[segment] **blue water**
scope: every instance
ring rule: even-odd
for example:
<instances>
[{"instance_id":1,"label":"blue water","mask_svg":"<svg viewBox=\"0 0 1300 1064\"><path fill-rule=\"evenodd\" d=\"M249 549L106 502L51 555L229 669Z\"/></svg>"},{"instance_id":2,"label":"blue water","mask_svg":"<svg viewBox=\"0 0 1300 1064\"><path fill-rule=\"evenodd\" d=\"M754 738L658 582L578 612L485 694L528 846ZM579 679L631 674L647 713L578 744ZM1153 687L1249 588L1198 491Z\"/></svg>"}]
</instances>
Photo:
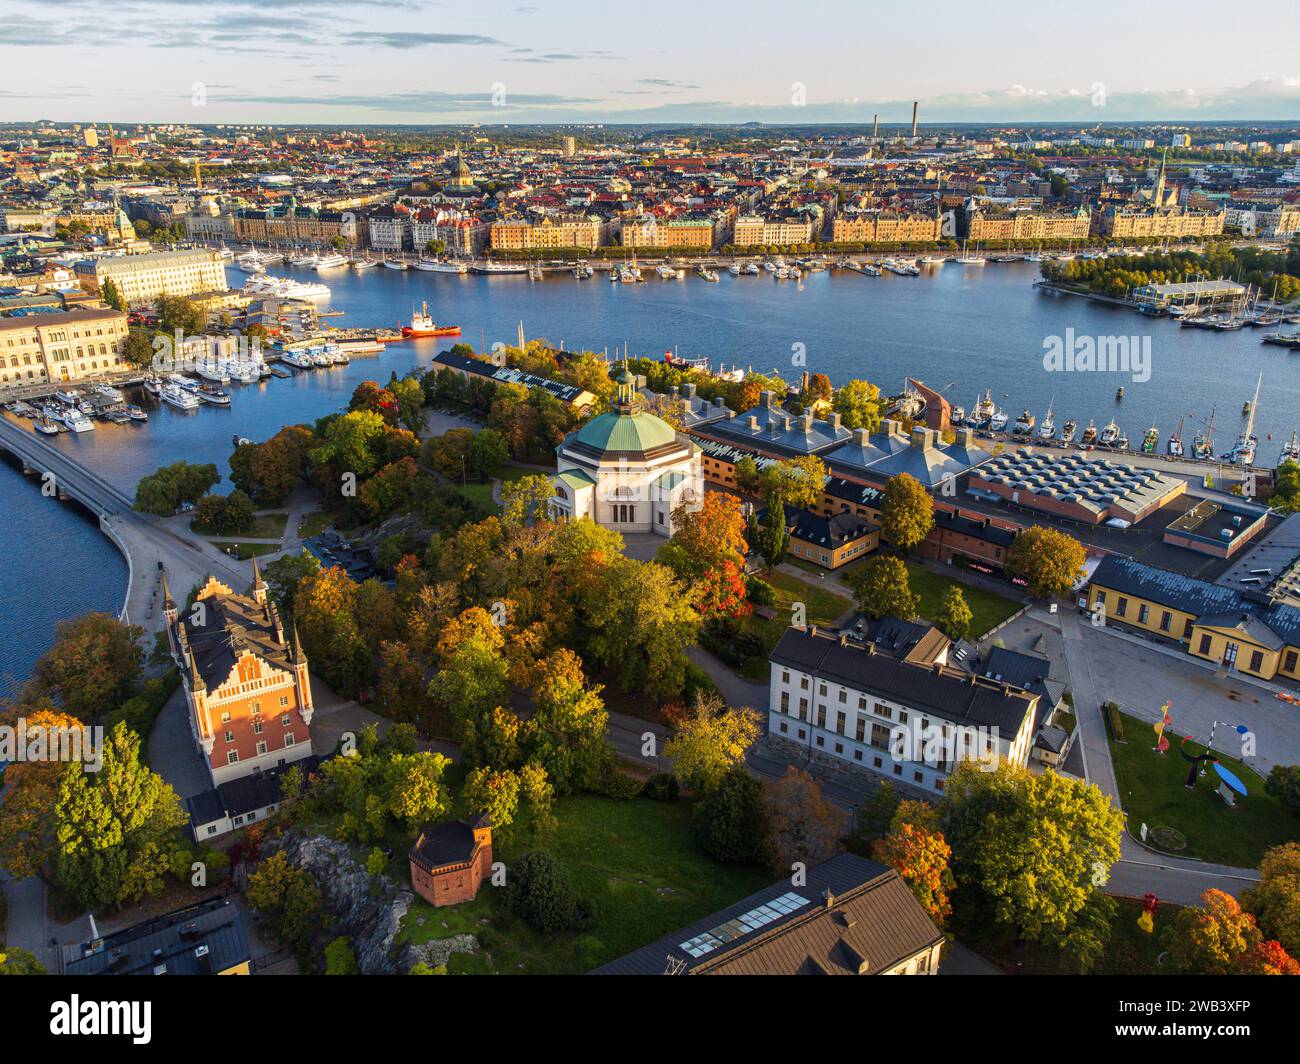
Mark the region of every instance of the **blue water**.
<instances>
[{"instance_id":1,"label":"blue water","mask_svg":"<svg viewBox=\"0 0 1300 1064\"><path fill-rule=\"evenodd\" d=\"M1257 425L1261 461L1271 462L1300 419L1300 380L1285 349L1261 345L1262 330L1219 333L1181 328L1169 319L1146 319L1125 310L1033 290L1038 268L1030 264L965 267L949 264L913 278L818 272L795 282L756 277L662 281L648 270L646 284L622 286L597 277L580 283L564 272L535 283L524 276L478 277L384 270L316 272L277 266L274 274L322 280L333 288L328 307L345 313L328 321L340 326L396 326L425 300L437 322L461 324L465 343L516 342L521 319L527 339L544 338L558 346L658 357L667 349L796 379L801 370L827 373L834 383L865 376L890 393L900 390L907 375L918 377L967 409L986 387L1013 419L1026 406L1041 418L1051 402L1058 427L1072 416L1081 428L1093 417L1099 428L1114 416L1135 447L1153 422L1165 437L1185 416L1188 440L1216 405L1215 440L1220 451L1230 446L1259 372L1264 383ZM94 433L60 434L56 444L132 491L140 476L176 460L217 463L225 478L233 435L264 439L288 423L309 422L344 405L356 383L426 365L442 340L390 345L382 356L249 386L231 385L232 406L187 412L153 405L148 425L99 425ZM125 567L113 549L84 518L42 498L10 469L0 469L8 543L41 545L11 552L0 619L0 672L25 677L57 619L89 608L117 610L125 588ZM1043 340L1072 328L1079 335L1131 335L1150 338L1151 376L1145 383L1112 373L1048 373L1043 366ZM243 274L230 270L231 286L243 284ZM58 572L59 589L47 588L51 572Z\"/></svg>"}]
</instances>

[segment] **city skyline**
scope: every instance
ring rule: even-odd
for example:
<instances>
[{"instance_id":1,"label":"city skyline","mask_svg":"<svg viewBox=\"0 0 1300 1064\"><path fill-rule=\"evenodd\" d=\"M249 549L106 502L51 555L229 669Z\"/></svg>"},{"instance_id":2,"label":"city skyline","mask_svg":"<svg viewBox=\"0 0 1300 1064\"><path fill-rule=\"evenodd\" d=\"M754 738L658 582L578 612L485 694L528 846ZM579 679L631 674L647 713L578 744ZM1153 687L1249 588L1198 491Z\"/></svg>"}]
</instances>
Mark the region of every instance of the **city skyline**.
<instances>
[{"instance_id":1,"label":"city skyline","mask_svg":"<svg viewBox=\"0 0 1300 1064\"><path fill-rule=\"evenodd\" d=\"M1128 13L1117 3L1047 12L1021 1L1000 9L998 20L970 20L956 4L934 0L907 10L841 1L820 7L817 18L795 18L787 6L751 4L742 22L726 12L665 0L651 14L611 11L594 4L485 3L470 10L419 0L401 3L217 0L196 17L177 0L135 0L115 6L94 0L8 0L0 6L7 32L0 46L10 77L0 93L0 120L309 124L772 123L910 122L912 100L921 101L921 123L1133 122L1291 119L1300 111L1300 78L1282 35L1255 35L1250 48L1227 53L1204 27L1222 11L1200 1L1184 5L1177 22L1161 26L1157 48L1147 33L1105 33ZM1252 5L1255 25L1286 19L1287 8L1271 1ZM48 56L56 48L67 76L51 79ZM1101 36L1105 46L1075 44Z\"/></svg>"}]
</instances>

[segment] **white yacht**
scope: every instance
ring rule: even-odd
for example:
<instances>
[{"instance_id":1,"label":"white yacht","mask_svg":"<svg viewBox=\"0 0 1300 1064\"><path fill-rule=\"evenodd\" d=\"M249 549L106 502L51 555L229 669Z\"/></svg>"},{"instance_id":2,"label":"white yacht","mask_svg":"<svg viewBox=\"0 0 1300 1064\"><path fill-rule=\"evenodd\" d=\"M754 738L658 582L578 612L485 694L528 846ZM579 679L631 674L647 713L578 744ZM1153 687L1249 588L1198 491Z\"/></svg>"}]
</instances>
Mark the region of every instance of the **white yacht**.
<instances>
[{"instance_id":1,"label":"white yacht","mask_svg":"<svg viewBox=\"0 0 1300 1064\"><path fill-rule=\"evenodd\" d=\"M385 258L382 263L385 268L397 271L405 271L409 268L405 261L389 258Z\"/></svg>"},{"instance_id":2,"label":"white yacht","mask_svg":"<svg viewBox=\"0 0 1300 1064\"><path fill-rule=\"evenodd\" d=\"M316 266L319 260L318 255L309 253L289 260L291 266L303 268L311 268Z\"/></svg>"},{"instance_id":3,"label":"white yacht","mask_svg":"<svg viewBox=\"0 0 1300 1064\"><path fill-rule=\"evenodd\" d=\"M375 267L380 264L375 259L366 258L354 260L351 264L356 270L362 270Z\"/></svg>"},{"instance_id":4,"label":"white yacht","mask_svg":"<svg viewBox=\"0 0 1300 1064\"><path fill-rule=\"evenodd\" d=\"M665 263L661 263L656 268L656 272L661 279L668 280L676 279L677 275L677 271L671 266Z\"/></svg>"},{"instance_id":5,"label":"white yacht","mask_svg":"<svg viewBox=\"0 0 1300 1064\"><path fill-rule=\"evenodd\" d=\"M348 265L348 261L346 257L337 253L329 253L319 257L314 264L316 270L318 271L344 267Z\"/></svg>"},{"instance_id":6,"label":"white yacht","mask_svg":"<svg viewBox=\"0 0 1300 1064\"><path fill-rule=\"evenodd\" d=\"M990 422L990 429L994 432L1001 432L1005 430L1008 422L1008 415L1000 409L993 413Z\"/></svg>"},{"instance_id":7,"label":"white yacht","mask_svg":"<svg viewBox=\"0 0 1300 1064\"><path fill-rule=\"evenodd\" d=\"M161 397L162 401L183 410L193 410L199 408L200 400L196 393L183 388L169 380L162 388Z\"/></svg>"},{"instance_id":8,"label":"white yacht","mask_svg":"<svg viewBox=\"0 0 1300 1064\"><path fill-rule=\"evenodd\" d=\"M1055 433L1055 425L1052 405L1049 402L1049 408L1043 420L1039 425L1037 433L1038 438L1047 441L1053 440Z\"/></svg>"},{"instance_id":9,"label":"white yacht","mask_svg":"<svg viewBox=\"0 0 1300 1064\"><path fill-rule=\"evenodd\" d=\"M224 384L229 382L230 378L223 360L212 358L198 363L195 368L195 372L204 379L216 384Z\"/></svg>"},{"instance_id":10,"label":"white yacht","mask_svg":"<svg viewBox=\"0 0 1300 1064\"><path fill-rule=\"evenodd\" d=\"M297 369L309 369L314 367L315 363L305 354L301 352L291 351L284 351L279 358L281 362Z\"/></svg>"},{"instance_id":11,"label":"white yacht","mask_svg":"<svg viewBox=\"0 0 1300 1064\"><path fill-rule=\"evenodd\" d=\"M760 272L760 268L756 263L750 262L743 267L743 273L747 276L757 276Z\"/></svg>"},{"instance_id":12,"label":"white yacht","mask_svg":"<svg viewBox=\"0 0 1300 1064\"><path fill-rule=\"evenodd\" d=\"M441 260L420 259L415 264L415 268L422 271L457 275L468 274L468 267L465 263Z\"/></svg>"},{"instance_id":13,"label":"white yacht","mask_svg":"<svg viewBox=\"0 0 1300 1064\"><path fill-rule=\"evenodd\" d=\"M92 390L101 397L115 403L120 403L124 401L123 393L118 389L106 383L101 382L95 385Z\"/></svg>"},{"instance_id":14,"label":"white yacht","mask_svg":"<svg viewBox=\"0 0 1300 1064\"><path fill-rule=\"evenodd\" d=\"M93 431L95 426L92 420L75 407L69 407L63 412L62 420L69 430L77 432Z\"/></svg>"}]
</instances>

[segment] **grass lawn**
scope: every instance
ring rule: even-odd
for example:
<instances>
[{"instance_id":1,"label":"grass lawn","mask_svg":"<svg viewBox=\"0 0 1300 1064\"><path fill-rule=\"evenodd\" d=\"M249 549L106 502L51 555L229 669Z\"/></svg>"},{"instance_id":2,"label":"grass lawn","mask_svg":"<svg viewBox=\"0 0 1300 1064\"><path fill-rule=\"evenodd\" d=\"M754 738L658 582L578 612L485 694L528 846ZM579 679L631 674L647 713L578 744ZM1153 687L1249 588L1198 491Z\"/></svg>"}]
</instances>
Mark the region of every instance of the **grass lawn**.
<instances>
[{"instance_id":1,"label":"grass lawn","mask_svg":"<svg viewBox=\"0 0 1300 1064\"><path fill-rule=\"evenodd\" d=\"M240 534L253 539L279 539L283 537L288 518L288 514L284 512L276 512L256 515L251 526ZM200 526L196 521L191 524L192 531L202 535L215 535L219 534L208 528Z\"/></svg>"},{"instance_id":2,"label":"grass lawn","mask_svg":"<svg viewBox=\"0 0 1300 1064\"><path fill-rule=\"evenodd\" d=\"M960 587L972 614L970 638L976 639L1007 619L1021 608L1021 603L982 588L951 579L915 563L909 562L908 567L911 588L920 599L920 616L930 620L937 614L943 594L954 584Z\"/></svg>"},{"instance_id":3,"label":"grass lawn","mask_svg":"<svg viewBox=\"0 0 1300 1064\"><path fill-rule=\"evenodd\" d=\"M1184 785L1189 765L1177 753L1178 737L1171 735L1171 749L1163 756L1153 750L1155 739L1151 723L1121 713L1126 742L1120 744L1108 737L1113 764L1130 832L1137 837L1144 822L1150 829L1173 829L1186 839L1185 847L1175 850L1149 838L1149 843L1178 855L1241 867L1256 867L1266 850L1296 838L1300 822L1275 799L1264 793L1264 781L1253 769L1226 755L1218 755L1224 766L1245 783L1249 795L1230 809L1217 794L1218 778L1211 767L1190 792ZM1190 749L1199 753L1202 748L1192 743Z\"/></svg>"},{"instance_id":4,"label":"grass lawn","mask_svg":"<svg viewBox=\"0 0 1300 1064\"><path fill-rule=\"evenodd\" d=\"M328 512L320 511L313 511L304 515L299 525L298 534L301 539L308 539L319 535L334 523L334 515Z\"/></svg>"},{"instance_id":5,"label":"grass lawn","mask_svg":"<svg viewBox=\"0 0 1300 1064\"><path fill-rule=\"evenodd\" d=\"M563 865L580 899L595 916L588 927L578 932L541 935L508 912L499 889L486 886L472 903L435 909L417 897L404 921L399 942L420 943L460 933L481 934L484 951L476 955L454 954L449 964L450 973L577 974L598 966L754 892L772 881L768 872L755 866L718 864L697 848L692 835L690 806L687 802L619 801L584 795L560 800L555 811L560 826L542 845ZM498 842L493 858L507 863L534 848L526 839Z\"/></svg>"},{"instance_id":6,"label":"grass lawn","mask_svg":"<svg viewBox=\"0 0 1300 1064\"><path fill-rule=\"evenodd\" d=\"M241 560L247 560L255 556L260 557L281 551L280 543L262 543L250 544L231 541L213 541L213 545Z\"/></svg>"},{"instance_id":7,"label":"grass lawn","mask_svg":"<svg viewBox=\"0 0 1300 1064\"><path fill-rule=\"evenodd\" d=\"M1157 959L1162 950L1160 941L1162 929L1173 919L1179 907L1162 902L1156 914L1154 932L1149 934L1140 929L1136 922L1142 911L1142 902L1132 899L1116 898L1117 913L1106 949L1090 974L1105 975L1137 975L1162 973ZM1013 930L1002 925L991 925L969 934L958 934L958 939L1007 972L1028 975L1077 974L1056 948L1035 943L1015 945Z\"/></svg>"},{"instance_id":8,"label":"grass lawn","mask_svg":"<svg viewBox=\"0 0 1300 1064\"><path fill-rule=\"evenodd\" d=\"M835 592L778 570L769 574L761 571L755 575L774 588L776 594L775 617L767 620L752 615L743 621L745 628L763 641L764 649L761 655L754 655L739 672L746 677L752 679L766 679L769 674L768 656L791 623L793 602L802 602L805 607L807 624L831 625L854 605L851 600Z\"/></svg>"},{"instance_id":9,"label":"grass lawn","mask_svg":"<svg viewBox=\"0 0 1300 1064\"><path fill-rule=\"evenodd\" d=\"M493 484L490 480L483 483L470 482L456 485L458 490L471 501L496 513L499 509L493 498ZM544 476L549 475L540 470L510 466L503 468L496 478L504 484L515 481L527 476Z\"/></svg>"}]
</instances>

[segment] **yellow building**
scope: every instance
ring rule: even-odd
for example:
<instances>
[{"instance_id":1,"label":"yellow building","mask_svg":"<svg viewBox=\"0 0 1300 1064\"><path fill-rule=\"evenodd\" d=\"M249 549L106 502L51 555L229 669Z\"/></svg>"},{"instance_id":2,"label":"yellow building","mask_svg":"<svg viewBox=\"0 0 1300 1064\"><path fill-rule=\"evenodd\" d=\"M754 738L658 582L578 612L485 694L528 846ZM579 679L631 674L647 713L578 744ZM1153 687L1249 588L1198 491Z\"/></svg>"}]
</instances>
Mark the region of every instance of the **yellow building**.
<instances>
[{"instance_id":1,"label":"yellow building","mask_svg":"<svg viewBox=\"0 0 1300 1064\"><path fill-rule=\"evenodd\" d=\"M1160 238L1195 238L1223 234L1225 218L1225 211L1194 210L1178 207L1161 207L1126 205L1113 205L1104 209L1097 218L1097 229L1100 235L1121 239Z\"/></svg>"},{"instance_id":2,"label":"yellow building","mask_svg":"<svg viewBox=\"0 0 1300 1064\"><path fill-rule=\"evenodd\" d=\"M833 242L933 242L940 238L941 221L937 215L883 211L856 211L842 214L835 219L832 230Z\"/></svg>"},{"instance_id":3,"label":"yellow building","mask_svg":"<svg viewBox=\"0 0 1300 1064\"><path fill-rule=\"evenodd\" d=\"M105 309L78 309L59 313L44 313L12 318L0 318L0 388L72 381L114 373L126 367L123 361L123 346L128 330L127 314Z\"/></svg>"},{"instance_id":4,"label":"yellow building","mask_svg":"<svg viewBox=\"0 0 1300 1064\"><path fill-rule=\"evenodd\" d=\"M993 212L977 211L969 217L967 239L976 242L1082 239L1089 235L1091 227L1091 215L1087 209L1070 212L1028 211Z\"/></svg>"},{"instance_id":5,"label":"yellow building","mask_svg":"<svg viewBox=\"0 0 1300 1064\"><path fill-rule=\"evenodd\" d=\"M1235 590L1147 566L1127 558L1108 556L1100 563L1088 587L1085 604L1098 623L1116 623L1180 643L1189 655L1265 680L1300 680L1300 610L1283 604L1264 605L1246 600Z\"/></svg>"},{"instance_id":6,"label":"yellow building","mask_svg":"<svg viewBox=\"0 0 1300 1064\"><path fill-rule=\"evenodd\" d=\"M581 248L593 250L601 245L604 232L604 224L600 218L592 216L571 217L567 216L548 217L534 224L522 218L505 220L492 224L490 232L490 243L493 250L519 250Z\"/></svg>"},{"instance_id":7,"label":"yellow building","mask_svg":"<svg viewBox=\"0 0 1300 1064\"><path fill-rule=\"evenodd\" d=\"M715 239L715 228L712 219L705 217L690 217L661 219L648 215L624 220L621 227L620 242L624 248L692 248L704 250L712 249Z\"/></svg>"},{"instance_id":8,"label":"yellow building","mask_svg":"<svg viewBox=\"0 0 1300 1064\"><path fill-rule=\"evenodd\" d=\"M742 215L735 220L732 242L737 247L766 245L771 246L783 246L810 242L812 238L812 220L806 217L800 218L792 217L769 219L756 215Z\"/></svg>"}]
</instances>

